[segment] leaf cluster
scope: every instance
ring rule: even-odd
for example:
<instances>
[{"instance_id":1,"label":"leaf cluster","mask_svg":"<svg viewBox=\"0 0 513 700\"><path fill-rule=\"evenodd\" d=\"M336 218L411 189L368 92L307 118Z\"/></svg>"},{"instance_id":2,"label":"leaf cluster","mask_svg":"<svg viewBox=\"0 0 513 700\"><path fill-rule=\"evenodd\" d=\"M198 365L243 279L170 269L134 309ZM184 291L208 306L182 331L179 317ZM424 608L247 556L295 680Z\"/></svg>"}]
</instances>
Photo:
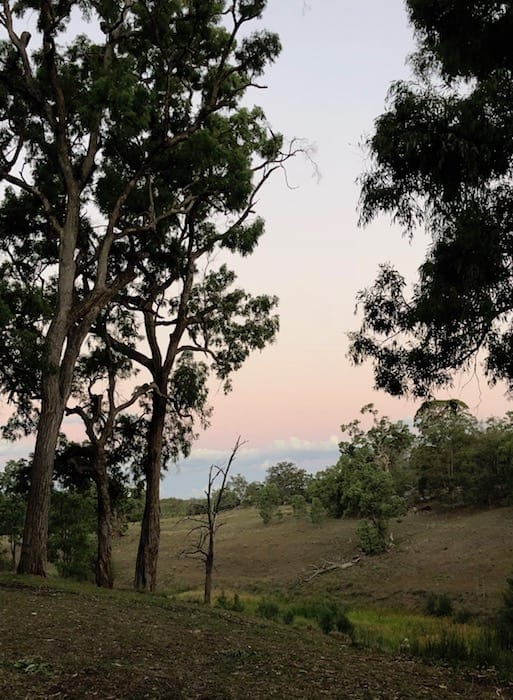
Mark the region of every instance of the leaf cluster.
<instances>
[{"instance_id":1,"label":"leaf cluster","mask_svg":"<svg viewBox=\"0 0 513 700\"><path fill-rule=\"evenodd\" d=\"M450 382L452 370L469 368L480 350L484 351L484 370L491 383L504 379L511 389L512 311L512 270L511 221L512 205L513 121L511 112L513 59L508 34L513 18L510 3L408 0L407 7L419 48L411 61L417 82L398 82L391 87L388 110L375 121L375 131L367 143L373 164L361 180L361 219L365 224L381 212L388 213L412 235L419 223L425 226L433 238L413 289L408 289L404 278L390 265L382 266L375 284L359 293L358 304L364 317L360 330L351 334L350 356L356 364L372 359L376 386L396 395L410 393L425 397L433 388Z\"/></svg>"}]
</instances>

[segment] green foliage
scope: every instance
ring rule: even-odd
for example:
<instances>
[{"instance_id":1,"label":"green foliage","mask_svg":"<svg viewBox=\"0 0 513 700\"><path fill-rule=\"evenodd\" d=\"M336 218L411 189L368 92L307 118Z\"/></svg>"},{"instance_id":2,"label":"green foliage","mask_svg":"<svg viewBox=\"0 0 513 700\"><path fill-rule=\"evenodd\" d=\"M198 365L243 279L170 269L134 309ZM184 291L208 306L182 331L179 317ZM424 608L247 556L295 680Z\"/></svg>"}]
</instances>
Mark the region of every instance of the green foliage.
<instances>
[{"instance_id":1,"label":"green foliage","mask_svg":"<svg viewBox=\"0 0 513 700\"><path fill-rule=\"evenodd\" d=\"M498 613L496 623L496 630L499 641L502 648L510 650L513 649L513 576L507 579L507 587L503 595L503 603Z\"/></svg>"},{"instance_id":2,"label":"green foliage","mask_svg":"<svg viewBox=\"0 0 513 700\"><path fill-rule=\"evenodd\" d=\"M309 517L310 515L310 521L315 525L319 525L322 521L324 513L324 508L323 510L321 499L314 496L311 500Z\"/></svg>"},{"instance_id":3,"label":"green foliage","mask_svg":"<svg viewBox=\"0 0 513 700\"><path fill-rule=\"evenodd\" d=\"M288 609L286 610L285 610L282 616L282 619L285 625L292 625L294 621L295 617L294 613L292 610Z\"/></svg>"},{"instance_id":4,"label":"green foliage","mask_svg":"<svg viewBox=\"0 0 513 700\"><path fill-rule=\"evenodd\" d=\"M338 605L333 603L321 605L315 614L320 628L326 635L335 630L352 638L354 634L354 627L347 616L347 611Z\"/></svg>"},{"instance_id":5,"label":"green foliage","mask_svg":"<svg viewBox=\"0 0 513 700\"><path fill-rule=\"evenodd\" d=\"M318 472L312 478L308 486L309 497L312 503L316 499L330 516L336 518L342 517L344 512L342 488L342 476L339 464Z\"/></svg>"},{"instance_id":6,"label":"green foliage","mask_svg":"<svg viewBox=\"0 0 513 700\"><path fill-rule=\"evenodd\" d=\"M305 470L297 467L294 463L283 461L272 466L267 470L267 474L265 482L268 485L275 485L278 491L281 505L291 503L292 498L297 495L306 496L308 489L309 476Z\"/></svg>"},{"instance_id":7,"label":"green foliage","mask_svg":"<svg viewBox=\"0 0 513 700\"><path fill-rule=\"evenodd\" d=\"M240 474L230 476L227 486L231 493L233 493L239 505L248 505L248 489L249 485L247 479Z\"/></svg>"},{"instance_id":8,"label":"green foliage","mask_svg":"<svg viewBox=\"0 0 513 700\"><path fill-rule=\"evenodd\" d=\"M278 604L271 600L263 599L258 604L256 610L257 614L261 617L267 619L276 619L279 615L280 610Z\"/></svg>"},{"instance_id":9,"label":"green foliage","mask_svg":"<svg viewBox=\"0 0 513 700\"><path fill-rule=\"evenodd\" d=\"M483 359L484 370L492 383L503 379L511 388L513 375L510 359L513 342L512 260L510 214L512 205L513 123L511 115L513 57L508 34L512 13L508 3L486 3L479 0L407 0L407 8L417 41L417 51L410 62L415 72L412 80L393 83L387 109L375 122L375 131L368 142L371 167L362 177L361 217L364 224L381 213L388 213L412 236L420 224L430 233L432 241L415 285L410 285L391 265L383 265L373 286L358 293L358 304L364 313L361 330L351 335L351 355L357 365L369 358L373 363L376 386L396 395L411 393L425 398L435 387L449 384L453 370L467 368L478 352Z\"/></svg>"},{"instance_id":10,"label":"green foliage","mask_svg":"<svg viewBox=\"0 0 513 700\"><path fill-rule=\"evenodd\" d=\"M93 497L86 493L55 491L52 500L52 507L50 515L50 528L48 542L48 560L55 564L58 572L62 577L80 580L94 580L95 544L95 502Z\"/></svg>"},{"instance_id":11,"label":"green foliage","mask_svg":"<svg viewBox=\"0 0 513 700\"><path fill-rule=\"evenodd\" d=\"M441 617L447 617L453 615L453 604L451 598L446 594L438 594L430 593L427 598L425 605L425 610L426 614Z\"/></svg>"},{"instance_id":12,"label":"green foliage","mask_svg":"<svg viewBox=\"0 0 513 700\"><path fill-rule=\"evenodd\" d=\"M358 544L361 550L367 555L371 555L383 553L387 549L386 532L386 525L383 523L376 523L363 520L358 524L357 531Z\"/></svg>"},{"instance_id":13,"label":"green foliage","mask_svg":"<svg viewBox=\"0 0 513 700\"><path fill-rule=\"evenodd\" d=\"M374 421L368 431L364 431L357 419L341 428L349 437L340 443L339 447L341 455L336 465L316 474L308 486L311 499L318 499L328 514L338 518L344 515L361 517L368 522L360 528L362 550L370 552L384 550L388 519L405 511L405 502L398 494L398 490L404 491L405 476L409 471L409 458L413 437L407 427L401 422L393 423L386 417L379 418L371 403L360 410L362 414L370 413Z\"/></svg>"},{"instance_id":14,"label":"green foliage","mask_svg":"<svg viewBox=\"0 0 513 700\"><path fill-rule=\"evenodd\" d=\"M467 405L457 399L448 400L430 400L423 403L415 415L414 424L418 431L418 436L411 456L412 464L423 481L423 486L432 494L453 494L455 487L466 482L470 469L470 447L478 428L476 419L469 413Z\"/></svg>"},{"instance_id":15,"label":"green foliage","mask_svg":"<svg viewBox=\"0 0 513 700\"><path fill-rule=\"evenodd\" d=\"M10 555L11 568L15 569L17 548L21 543L21 538L25 516L26 504L26 478L28 467L26 460L11 461L7 462L0 474L0 536L5 536L8 542Z\"/></svg>"},{"instance_id":16,"label":"green foliage","mask_svg":"<svg viewBox=\"0 0 513 700\"><path fill-rule=\"evenodd\" d=\"M279 507L281 501L278 489L274 483L263 485L258 491L257 502L260 516L265 524L269 524L274 516L277 515Z\"/></svg>"},{"instance_id":17,"label":"green foliage","mask_svg":"<svg viewBox=\"0 0 513 700\"><path fill-rule=\"evenodd\" d=\"M217 597L216 602L216 606L226 610L229 610L237 612L244 612L245 608L245 604L239 597L238 593L234 593L233 597L231 600L227 597L223 591L220 596Z\"/></svg>"},{"instance_id":18,"label":"green foliage","mask_svg":"<svg viewBox=\"0 0 513 700\"><path fill-rule=\"evenodd\" d=\"M297 495L292 496L291 501L292 510L294 517L299 518L305 517L307 512L306 501L304 496L299 494L295 494Z\"/></svg>"}]
</instances>

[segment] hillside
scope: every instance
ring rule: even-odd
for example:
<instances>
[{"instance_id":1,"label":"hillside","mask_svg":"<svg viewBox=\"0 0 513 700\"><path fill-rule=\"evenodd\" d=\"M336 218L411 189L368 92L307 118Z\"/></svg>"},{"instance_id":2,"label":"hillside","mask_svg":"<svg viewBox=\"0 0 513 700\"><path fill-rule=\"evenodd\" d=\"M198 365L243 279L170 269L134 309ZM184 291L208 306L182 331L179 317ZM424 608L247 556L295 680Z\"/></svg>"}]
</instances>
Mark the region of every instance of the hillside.
<instances>
[{"instance_id":1,"label":"hillside","mask_svg":"<svg viewBox=\"0 0 513 700\"><path fill-rule=\"evenodd\" d=\"M134 525L116 544L117 591L104 591L54 578L43 582L4 574L0 575L0 697L9 699L142 698L168 699L341 698L368 700L435 698L513 698L513 687L487 666L452 669L446 663L431 665L399 652L378 652L375 645L351 644L344 636L323 634L313 622L290 625L261 619L248 611L237 613L214 607L210 610L186 598L201 598L202 563L178 558L191 523L167 517L163 521L159 595L141 595L122 588L129 588L138 532ZM457 611L469 610L487 617L497 609L513 560L513 508L500 510L414 513L392 524L395 546L387 555L364 559L355 567L318 576L309 582L303 581L313 565L325 558L351 559L356 553L353 520L325 520L319 527L286 513L283 519L264 526L255 510L235 510L224 514L218 540L216 594L238 592L249 602L271 596L284 601L332 600L349 605L355 620L370 620L369 610L379 609L374 619L379 632L389 609L422 609L429 592L449 594ZM410 615L411 629L427 623Z\"/></svg>"},{"instance_id":2,"label":"hillside","mask_svg":"<svg viewBox=\"0 0 513 700\"><path fill-rule=\"evenodd\" d=\"M409 513L404 519L390 523L395 545L388 554L364 559L359 565L344 571L336 571L318 577L309 583L298 583L322 559L350 559L358 553L355 535L356 521L326 519L319 527L285 514L284 519L264 526L255 509L234 510L223 515L217 541L216 569L214 584L217 590L262 593L285 592L305 596L326 592L352 605L376 604L387 607L422 608L428 592L451 595L456 608L466 608L485 615L494 612L500 603L506 580L513 567L513 507L488 510L461 510L447 513L432 511ZM162 538L159 573L160 591L201 591L203 572L201 562L179 558L192 524L182 519L164 518L162 524ZM118 541L115 554L118 585L129 587L132 579L138 533L133 525L126 535Z\"/></svg>"},{"instance_id":3,"label":"hillside","mask_svg":"<svg viewBox=\"0 0 513 700\"><path fill-rule=\"evenodd\" d=\"M4 574L0 584L0 697L11 700L40 698L65 700L78 698L185 699L331 698L371 700L426 698L510 698L509 691L484 672L456 672L441 666L429 666L413 660L346 647L340 640L315 630L304 631L231 613L183 603L172 603L161 597L101 591L79 587L26 587Z\"/></svg>"}]
</instances>

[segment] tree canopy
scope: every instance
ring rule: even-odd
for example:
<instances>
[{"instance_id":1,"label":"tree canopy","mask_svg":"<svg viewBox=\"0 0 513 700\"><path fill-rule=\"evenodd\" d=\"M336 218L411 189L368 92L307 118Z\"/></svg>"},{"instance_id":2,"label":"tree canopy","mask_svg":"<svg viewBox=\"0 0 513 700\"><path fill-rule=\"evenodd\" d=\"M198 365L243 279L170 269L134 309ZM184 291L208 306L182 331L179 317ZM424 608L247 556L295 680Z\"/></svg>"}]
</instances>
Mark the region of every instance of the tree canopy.
<instances>
[{"instance_id":1,"label":"tree canopy","mask_svg":"<svg viewBox=\"0 0 513 700\"><path fill-rule=\"evenodd\" d=\"M405 278L390 264L383 265L373 286L360 292L357 301L364 314L360 331L351 334L351 355L356 364L372 359L376 386L396 395L410 393L425 397L434 387L449 383L453 369L468 368L481 350L485 372L491 383L504 379L513 389L513 253L512 236L513 190L511 184L513 161L513 119L510 112L513 95L513 54L510 39L513 16L512 3L453 0L407 0L407 11L417 39L417 52L410 58L415 80L394 83L390 91L388 110L375 121L375 130L368 142L372 164L361 180L361 220L365 224L380 213L389 213L411 236L421 224L431 233L432 242L413 288L409 290Z\"/></svg>"},{"instance_id":2,"label":"tree canopy","mask_svg":"<svg viewBox=\"0 0 513 700\"><path fill-rule=\"evenodd\" d=\"M198 263L199 255L211 256L218 247L245 255L253 250L264 228L253 209L256 192L290 152L282 153L282 137L271 130L261 109L241 105L243 99L281 50L278 36L265 30L253 31L251 23L262 17L266 0L221 0L103 1L7 0L0 6L0 179L5 186L0 204L0 318L6 330L6 342L0 350L0 388L16 403L23 430L38 426L19 571L44 575L52 467L61 423L73 386L76 364L88 335L100 323L106 309L117 303L130 314L136 297L161 319L168 310L179 342L187 321L188 340L200 342L205 332L204 315L210 311L212 325L209 335L225 380L242 363L250 349L270 341L277 323L263 339L256 316L269 313L275 301L226 291L234 278L229 270L212 272L192 293L192 276L206 272ZM176 343L163 360L166 367L164 398L176 353ZM182 285L186 297L175 294L163 299L169 284ZM236 331L249 316L246 341Z\"/></svg>"}]
</instances>

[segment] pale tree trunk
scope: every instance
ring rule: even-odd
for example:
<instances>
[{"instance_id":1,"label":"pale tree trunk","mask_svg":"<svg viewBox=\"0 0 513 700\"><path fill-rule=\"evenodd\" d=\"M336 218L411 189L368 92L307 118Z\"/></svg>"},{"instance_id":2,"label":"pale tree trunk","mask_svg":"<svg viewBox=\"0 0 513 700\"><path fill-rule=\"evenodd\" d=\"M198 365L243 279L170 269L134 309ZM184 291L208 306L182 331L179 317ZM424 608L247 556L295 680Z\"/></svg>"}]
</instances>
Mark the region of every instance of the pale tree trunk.
<instances>
[{"instance_id":1,"label":"pale tree trunk","mask_svg":"<svg viewBox=\"0 0 513 700\"><path fill-rule=\"evenodd\" d=\"M160 483L163 433L166 413L166 398L153 393L152 402L152 414L147 439L147 453L145 466L146 486L145 507L142 521L134 581L135 588L152 592L156 590L157 576L157 569L160 535Z\"/></svg>"},{"instance_id":2,"label":"pale tree trunk","mask_svg":"<svg viewBox=\"0 0 513 700\"><path fill-rule=\"evenodd\" d=\"M49 514L53 468L57 443L67 401L71 388L73 367L80 348L80 342L70 342L68 335L72 307L75 270L74 253L79 224L80 201L76 194L69 199L65 225L62 230L59 257L59 271L57 311L46 336L44 357L47 367L41 373L41 406L35 447L31 470L31 478L18 573L45 576ZM64 354L67 358L61 357L67 339L69 345ZM75 353L68 351L72 345L75 349ZM80 340L78 333L74 340Z\"/></svg>"},{"instance_id":3,"label":"pale tree trunk","mask_svg":"<svg viewBox=\"0 0 513 700\"><path fill-rule=\"evenodd\" d=\"M96 457L96 472L95 476L97 492L97 549L96 572L96 582L97 586L105 588L113 588L113 584L114 580L112 562L112 514L109 487L109 482L104 449L99 447Z\"/></svg>"}]
</instances>

